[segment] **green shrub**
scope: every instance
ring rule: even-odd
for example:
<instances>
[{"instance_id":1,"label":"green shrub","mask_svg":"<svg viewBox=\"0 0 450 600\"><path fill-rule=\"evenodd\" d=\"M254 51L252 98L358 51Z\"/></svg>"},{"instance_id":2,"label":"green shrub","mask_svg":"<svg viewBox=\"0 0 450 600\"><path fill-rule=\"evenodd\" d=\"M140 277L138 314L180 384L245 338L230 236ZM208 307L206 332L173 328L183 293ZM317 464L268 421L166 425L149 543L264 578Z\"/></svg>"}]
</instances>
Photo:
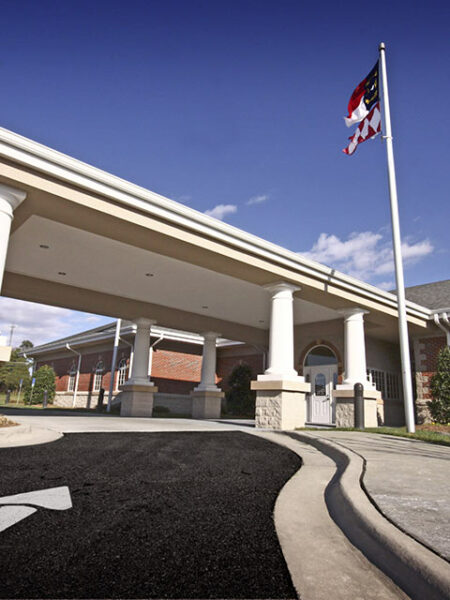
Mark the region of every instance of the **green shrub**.
<instances>
[{"instance_id":1,"label":"green shrub","mask_svg":"<svg viewBox=\"0 0 450 600\"><path fill-rule=\"evenodd\" d=\"M251 369L247 364L243 363L236 366L232 371L228 380L229 389L226 394L226 410L230 415L254 417L255 411L255 403L256 393L251 390L250 386L253 376Z\"/></svg>"},{"instance_id":2,"label":"green shrub","mask_svg":"<svg viewBox=\"0 0 450 600\"><path fill-rule=\"evenodd\" d=\"M450 350L447 346L439 352L436 373L432 376L430 390L431 388L432 401L427 403L433 420L438 423L445 424L450 423Z\"/></svg>"},{"instance_id":3,"label":"green shrub","mask_svg":"<svg viewBox=\"0 0 450 600\"><path fill-rule=\"evenodd\" d=\"M44 400L44 391L47 390L47 398L50 403L54 398L56 389L55 382L56 375L53 369L49 365L44 365L37 370L34 374L35 380L35 385L33 389L31 387L31 381L28 381L25 390L25 402L29 404L31 398L31 404L41 404Z\"/></svg>"}]
</instances>

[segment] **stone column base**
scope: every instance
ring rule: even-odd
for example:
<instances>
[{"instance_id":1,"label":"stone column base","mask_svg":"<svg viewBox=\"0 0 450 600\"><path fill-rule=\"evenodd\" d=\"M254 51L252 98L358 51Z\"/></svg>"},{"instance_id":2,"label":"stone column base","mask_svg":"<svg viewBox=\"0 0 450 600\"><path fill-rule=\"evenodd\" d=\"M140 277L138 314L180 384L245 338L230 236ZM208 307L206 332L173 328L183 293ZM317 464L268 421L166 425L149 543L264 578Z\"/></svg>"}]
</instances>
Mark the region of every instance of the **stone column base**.
<instances>
[{"instance_id":1,"label":"stone column base","mask_svg":"<svg viewBox=\"0 0 450 600\"><path fill-rule=\"evenodd\" d=\"M336 403L335 421L336 427L354 427L354 391L351 389L335 389L332 393ZM377 390L364 390L364 427L378 427L377 406L377 402L381 397L381 393Z\"/></svg>"},{"instance_id":2,"label":"stone column base","mask_svg":"<svg viewBox=\"0 0 450 600\"><path fill-rule=\"evenodd\" d=\"M262 380L262 381L251 381L251 389L256 391L255 426L259 428L282 430L291 430L296 428L305 426L306 416L306 393L310 392L311 388L310 384L303 381L272 381Z\"/></svg>"},{"instance_id":3,"label":"stone column base","mask_svg":"<svg viewBox=\"0 0 450 600\"><path fill-rule=\"evenodd\" d=\"M221 414L221 409L222 399L225 395L222 391L194 390L190 393L192 400L192 418L197 419L213 419L220 418Z\"/></svg>"},{"instance_id":4,"label":"stone column base","mask_svg":"<svg viewBox=\"0 0 450 600\"><path fill-rule=\"evenodd\" d=\"M136 384L125 384L120 388L121 392L120 396L121 404L120 416L127 417L152 417L154 393L158 392L158 388L152 384L148 385Z\"/></svg>"}]
</instances>

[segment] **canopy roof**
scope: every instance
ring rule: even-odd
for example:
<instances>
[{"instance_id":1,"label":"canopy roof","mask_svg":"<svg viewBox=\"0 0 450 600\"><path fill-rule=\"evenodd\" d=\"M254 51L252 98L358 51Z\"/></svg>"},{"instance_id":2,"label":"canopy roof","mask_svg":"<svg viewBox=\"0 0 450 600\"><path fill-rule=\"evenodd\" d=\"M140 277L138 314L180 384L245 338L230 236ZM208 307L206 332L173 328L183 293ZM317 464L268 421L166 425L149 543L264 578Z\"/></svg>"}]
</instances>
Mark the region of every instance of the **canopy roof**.
<instances>
[{"instance_id":1,"label":"canopy roof","mask_svg":"<svg viewBox=\"0 0 450 600\"><path fill-rule=\"evenodd\" d=\"M396 300L394 295L332 269L175 202L8 131L0 128L0 182L27 192L26 198L15 211L2 294L7 296L132 320L138 317L154 318L160 326L199 333L210 330L218 332L226 338L256 344L266 344L269 325L270 295L265 286L281 281L287 281L302 288L294 296L295 325L341 318L339 309L359 306L369 310L366 321L370 334L386 339L397 339ZM413 330L418 332L428 325L431 313L428 308L407 302L408 320Z\"/></svg>"}]
</instances>

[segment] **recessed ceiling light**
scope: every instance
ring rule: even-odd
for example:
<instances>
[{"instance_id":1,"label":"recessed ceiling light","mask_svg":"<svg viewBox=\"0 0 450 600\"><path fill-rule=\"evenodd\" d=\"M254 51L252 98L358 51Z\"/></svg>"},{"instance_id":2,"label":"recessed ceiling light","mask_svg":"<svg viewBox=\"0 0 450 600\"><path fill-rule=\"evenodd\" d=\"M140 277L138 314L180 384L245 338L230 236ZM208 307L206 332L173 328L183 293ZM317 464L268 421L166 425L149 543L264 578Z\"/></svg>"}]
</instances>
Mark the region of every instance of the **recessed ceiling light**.
<instances>
[{"instance_id":1,"label":"recessed ceiling light","mask_svg":"<svg viewBox=\"0 0 450 600\"><path fill-rule=\"evenodd\" d=\"M148 277L152 277L155 275L152 273L146 273L145 275Z\"/></svg>"},{"instance_id":2,"label":"recessed ceiling light","mask_svg":"<svg viewBox=\"0 0 450 600\"><path fill-rule=\"evenodd\" d=\"M49 246L45 244L40 244L40 248L45 249L49 249Z\"/></svg>"},{"instance_id":3,"label":"recessed ceiling light","mask_svg":"<svg viewBox=\"0 0 450 600\"><path fill-rule=\"evenodd\" d=\"M59 275L64 276L66 275L66 272L58 272Z\"/></svg>"}]
</instances>

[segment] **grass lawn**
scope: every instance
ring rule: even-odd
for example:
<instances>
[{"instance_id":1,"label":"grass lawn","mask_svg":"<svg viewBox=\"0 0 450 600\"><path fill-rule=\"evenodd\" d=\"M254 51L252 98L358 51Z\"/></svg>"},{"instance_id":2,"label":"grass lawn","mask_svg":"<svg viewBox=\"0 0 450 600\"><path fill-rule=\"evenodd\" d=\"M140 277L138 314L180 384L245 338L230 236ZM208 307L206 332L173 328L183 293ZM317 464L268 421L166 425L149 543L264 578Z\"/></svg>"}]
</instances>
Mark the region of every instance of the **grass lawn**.
<instances>
[{"instance_id":1,"label":"grass lawn","mask_svg":"<svg viewBox=\"0 0 450 600\"><path fill-rule=\"evenodd\" d=\"M414 439L431 443L450 446L450 425L440 425L428 424L426 425L417 425L415 433L408 433L405 427L387 427L367 428L363 430L352 428L333 428L332 431L362 431L366 433L382 434ZM317 428L302 428L305 430L320 430Z\"/></svg>"}]
</instances>

